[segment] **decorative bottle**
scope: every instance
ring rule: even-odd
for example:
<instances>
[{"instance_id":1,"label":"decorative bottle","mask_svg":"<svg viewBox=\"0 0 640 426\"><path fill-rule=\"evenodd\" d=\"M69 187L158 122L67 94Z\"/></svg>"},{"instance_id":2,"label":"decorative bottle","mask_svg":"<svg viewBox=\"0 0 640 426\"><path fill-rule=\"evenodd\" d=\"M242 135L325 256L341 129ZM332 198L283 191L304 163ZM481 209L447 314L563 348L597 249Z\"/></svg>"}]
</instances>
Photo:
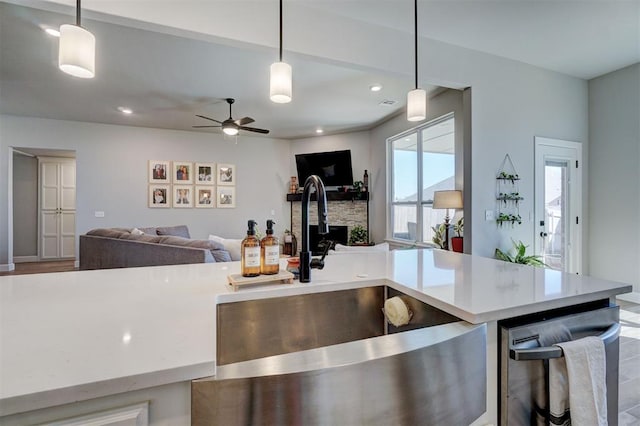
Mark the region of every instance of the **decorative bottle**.
<instances>
[{"instance_id":1,"label":"decorative bottle","mask_svg":"<svg viewBox=\"0 0 640 426\"><path fill-rule=\"evenodd\" d=\"M241 272L244 277L255 277L260 275L260 240L254 235L256 234L255 227L258 224L253 220L248 220L248 226L247 235L241 244Z\"/></svg>"},{"instance_id":2,"label":"decorative bottle","mask_svg":"<svg viewBox=\"0 0 640 426\"><path fill-rule=\"evenodd\" d=\"M266 236L260 241L260 273L268 275L277 274L279 270L280 247L278 238L273 235L273 225L276 223L272 220L267 220Z\"/></svg>"},{"instance_id":3,"label":"decorative bottle","mask_svg":"<svg viewBox=\"0 0 640 426\"><path fill-rule=\"evenodd\" d=\"M369 177L368 172L365 168L363 179L363 189L364 191L368 191L369 183Z\"/></svg>"}]
</instances>

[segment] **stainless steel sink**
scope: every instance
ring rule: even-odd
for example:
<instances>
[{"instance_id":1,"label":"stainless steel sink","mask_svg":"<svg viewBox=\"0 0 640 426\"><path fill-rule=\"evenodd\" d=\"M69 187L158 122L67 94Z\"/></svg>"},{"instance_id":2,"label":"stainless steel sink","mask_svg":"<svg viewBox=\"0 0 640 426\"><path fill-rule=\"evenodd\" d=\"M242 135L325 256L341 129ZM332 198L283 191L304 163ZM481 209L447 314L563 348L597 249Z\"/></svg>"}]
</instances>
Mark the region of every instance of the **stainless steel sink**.
<instances>
[{"instance_id":1,"label":"stainless steel sink","mask_svg":"<svg viewBox=\"0 0 640 426\"><path fill-rule=\"evenodd\" d=\"M217 304L217 376L194 381L192 385L192 425L225 424L328 424L381 424L469 424L483 413L486 407L486 326L470 324L384 285L363 288ZM414 313L410 324L398 328L386 323L381 309L386 298L400 295Z\"/></svg>"}]
</instances>

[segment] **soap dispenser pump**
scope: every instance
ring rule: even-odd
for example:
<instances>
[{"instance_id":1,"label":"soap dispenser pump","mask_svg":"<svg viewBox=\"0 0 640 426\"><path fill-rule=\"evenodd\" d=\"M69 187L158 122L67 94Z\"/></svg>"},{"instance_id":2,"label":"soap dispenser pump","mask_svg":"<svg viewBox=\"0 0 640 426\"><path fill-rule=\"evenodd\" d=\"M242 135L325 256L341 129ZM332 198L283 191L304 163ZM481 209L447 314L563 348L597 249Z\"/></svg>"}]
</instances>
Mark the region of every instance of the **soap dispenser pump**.
<instances>
[{"instance_id":1,"label":"soap dispenser pump","mask_svg":"<svg viewBox=\"0 0 640 426\"><path fill-rule=\"evenodd\" d=\"M266 236L262 239L260 244L261 248L261 273L269 275L277 274L279 271L280 248L278 238L273 235L273 225L276 223L272 220L267 220L266 225L267 225Z\"/></svg>"},{"instance_id":2,"label":"soap dispenser pump","mask_svg":"<svg viewBox=\"0 0 640 426\"><path fill-rule=\"evenodd\" d=\"M260 275L260 241L256 236L255 226L258 224L253 220L248 220L248 226L247 235L241 244L241 268L242 276L247 277L255 277Z\"/></svg>"}]
</instances>

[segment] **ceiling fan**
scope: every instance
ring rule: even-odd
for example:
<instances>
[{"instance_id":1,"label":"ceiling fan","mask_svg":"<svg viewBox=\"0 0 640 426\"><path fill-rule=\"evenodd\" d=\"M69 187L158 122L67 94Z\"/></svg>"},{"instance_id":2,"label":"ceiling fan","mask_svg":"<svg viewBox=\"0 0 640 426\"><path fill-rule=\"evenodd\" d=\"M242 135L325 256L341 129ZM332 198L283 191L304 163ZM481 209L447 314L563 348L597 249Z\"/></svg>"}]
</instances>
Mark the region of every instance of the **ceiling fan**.
<instances>
[{"instance_id":1,"label":"ceiling fan","mask_svg":"<svg viewBox=\"0 0 640 426\"><path fill-rule=\"evenodd\" d=\"M247 127L246 125L256 121L248 116L237 120L232 119L232 105L236 100L232 98L226 98L226 101L229 105L229 118L223 121L221 121L201 115L195 115L198 117L218 123L220 125L210 125L206 126L202 125L198 126L191 126L194 128L221 128L224 133L231 136L237 135L240 130L255 132L264 134L268 134L269 130L251 127Z\"/></svg>"}]
</instances>

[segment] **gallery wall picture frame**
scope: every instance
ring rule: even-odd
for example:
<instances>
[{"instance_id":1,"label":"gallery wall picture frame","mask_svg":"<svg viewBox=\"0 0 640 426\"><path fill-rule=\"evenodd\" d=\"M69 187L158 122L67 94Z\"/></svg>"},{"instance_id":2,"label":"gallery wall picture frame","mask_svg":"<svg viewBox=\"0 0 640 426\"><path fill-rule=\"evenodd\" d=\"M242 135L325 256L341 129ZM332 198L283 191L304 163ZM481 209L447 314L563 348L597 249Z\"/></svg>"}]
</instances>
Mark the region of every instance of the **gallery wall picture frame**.
<instances>
[{"instance_id":1,"label":"gallery wall picture frame","mask_svg":"<svg viewBox=\"0 0 640 426\"><path fill-rule=\"evenodd\" d=\"M217 190L217 200L216 200L218 208L236 208L236 198L235 187L218 187Z\"/></svg>"},{"instance_id":2,"label":"gallery wall picture frame","mask_svg":"<svg viewBox=\"0 0 640 426\"><path fill-rule=\"evenodd\" d=\"M171 162L167 160L149 160L148 165L148 179L149 183L166 184L170 184L172 175Z\"/></svg>"},{"instance_id":3,"label":"gallery wall picture frame","mask_svg":"<svg viewBox=\"0 0 640 426\"><path fill-rule=\"evenodd\" d=\"M215 176L216 170L215 163L195 163L194 175L195 177L195 183L199 185L213 185L215 182Z\"/></svg>"},{"instance_id":4,"label":"gallery wall picture frame","mask_svg":"<svg viewBox=\"0 0 640 426\"><path fill-rule=\"evenodd\" d=\"M222 186L236 186L236 169L235 165L231 164L217 164L216 172L217 178L217 185Z\"/></svg>"},{"instance_id":5,"label":"gallery wall picture frame","mask_svg":"<svg viewBox=\"0 0 640 426\"><path fill-rule=\"evenodd\" d=\"M148 190L148 208L171 208L171 185L165 184L150 184Z\"/></svg>"},{"instance_id":6,"label":"gallery wall picture frame","mask_svg":"<svg viewBox=\"0 0 640 426\"><path fill-rule=\"evenodd\" d=\"M173 161L173 165L172 170L173 170L172 179L173 183L182 185L187 184L193 184L194 180L193 175L194 175L193 166L193 162L181 161Z\"/></svg>"},{"instance_id":7,"label":"gallery wall picture frame","mask_svg":"<svg viewBox=\"0 0 640 426\"><path fill-rule=\"evenodd\" d=\"M195 187L195 208L215 208L216 198L215 186L205 186L201 185Z\"/></svg>"},{"instance_id":8,"label":"gallery wall picture frame","mask_svg":"<svg viewBox=\"0 0 640 426\"><path fill-rule=\"evenodd\" d=\"M173 187L172 200L173 198L173 208L191 208L195 205L193 203L194 185L180 185L174 184Z\"/></svg>"}]
</instances>

